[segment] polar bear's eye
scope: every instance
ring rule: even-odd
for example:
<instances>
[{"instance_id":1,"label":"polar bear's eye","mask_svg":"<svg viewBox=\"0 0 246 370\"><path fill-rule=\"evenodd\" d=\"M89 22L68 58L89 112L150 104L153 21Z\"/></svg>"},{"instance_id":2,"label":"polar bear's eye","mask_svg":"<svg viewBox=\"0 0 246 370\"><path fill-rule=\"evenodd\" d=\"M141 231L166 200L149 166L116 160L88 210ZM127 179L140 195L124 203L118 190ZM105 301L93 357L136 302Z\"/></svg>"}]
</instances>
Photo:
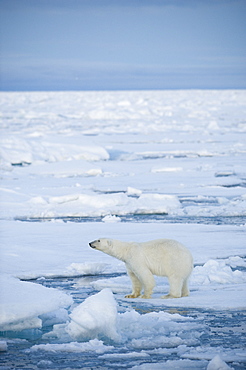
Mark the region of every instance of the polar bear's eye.
<instances>
[{"instance_id":1,"label":"polar bear's eye","mask_svg":"<svg viewBox=\"0 0 246 370\"><path fill-rule=\"evenodd\" d=\"M100 242L100 240L97 241Z\"/></svg>"}]
</instances>

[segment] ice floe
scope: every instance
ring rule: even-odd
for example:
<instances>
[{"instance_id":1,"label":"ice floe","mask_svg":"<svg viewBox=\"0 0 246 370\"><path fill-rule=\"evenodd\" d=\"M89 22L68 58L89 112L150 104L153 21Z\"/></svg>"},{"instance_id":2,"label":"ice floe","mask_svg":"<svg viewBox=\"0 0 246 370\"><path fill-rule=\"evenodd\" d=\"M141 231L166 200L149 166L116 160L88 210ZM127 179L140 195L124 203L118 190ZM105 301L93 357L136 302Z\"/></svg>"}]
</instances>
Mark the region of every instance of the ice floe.
<instances>
[{"instance_id":1,"label":"ice floe","mask_svg":"<svg viewBox=\"0 0 246 370\"><path fill-rule=\"evenodd\" d=\"M24 329L41 328L42 326L42 322L40 315L48 313L64 307L68 307L72 304L73 300L70 296L56 289L51 288L47 288L43 286L28 282L20 281L12 277L6 276L1 276L1 285L0 326L0 331L20 331Z\"/></svg>"}]
</instances>

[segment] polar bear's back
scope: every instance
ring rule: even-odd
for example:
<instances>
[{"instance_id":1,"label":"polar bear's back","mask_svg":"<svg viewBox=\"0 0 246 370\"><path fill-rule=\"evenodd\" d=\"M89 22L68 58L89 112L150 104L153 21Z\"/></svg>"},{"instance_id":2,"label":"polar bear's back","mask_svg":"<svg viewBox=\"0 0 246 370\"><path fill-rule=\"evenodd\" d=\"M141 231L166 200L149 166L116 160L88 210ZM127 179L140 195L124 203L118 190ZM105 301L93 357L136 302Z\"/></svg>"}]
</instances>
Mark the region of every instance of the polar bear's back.
<instances>
[{"instance_id":1,"label":"polar bear's back","mask_svg":"<svg viewBox=\"0 0 246 370\"><path fill-rule=\"evenodd\" d=\"M184 245L177 241L172 239L157 239L149 241L141 243L140 242L140 246L147 251L147 250L152 251L159 251L159 253L166 253L172 251L180 252L182 253L186 253L186 252L190 253L189 251Z\"/></svg>"},{"instance_id":2,"label":"polar bear's back","mask_svg":"<svg viewBox=\"0 0 246 370\"><path fill-rule=\"evenodd\" d=\"M193 259L191 254L189 250L183 245L176 240L168 239L159 239L139 244L141 250L152 273L156 275L169 275L174 271L180 271L181 274L189 276L193 268Z\"/></svg>"}]
</instances>

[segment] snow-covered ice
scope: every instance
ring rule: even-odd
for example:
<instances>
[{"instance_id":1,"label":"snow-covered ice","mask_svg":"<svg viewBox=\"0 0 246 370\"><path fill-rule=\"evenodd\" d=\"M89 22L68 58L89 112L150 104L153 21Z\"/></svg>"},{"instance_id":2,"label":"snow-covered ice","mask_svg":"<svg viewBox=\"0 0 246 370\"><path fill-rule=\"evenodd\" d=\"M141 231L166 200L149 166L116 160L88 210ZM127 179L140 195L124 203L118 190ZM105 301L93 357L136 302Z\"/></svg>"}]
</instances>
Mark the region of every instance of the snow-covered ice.
<instances>
[{"instance_id":1,"label":"snow-covered ice","mask_svg":"<svg viewBox=\"0 0 246 370\"><path fill-rule=\"evenodd\" d=\"M73 92L0 93L1 118L0 155L1 183L0 187L1 207L1 303L0 328L2 337L0 349L6 358L6 366L16 367L15 359L11 357L12 347L21 348L26 361L41 368L60 367L54 354L69 353L67 367L72 366L69 361L82 361L76 355L83 356L86 366L123 367L143 369L225 369L229 368L242 369L246 362L242 337L246 327L240 322L233 324L233 320L244 315L246 303L245 229L246 225L246 139L246 94L245 90L209 91L192 91ZM123 263L88 247L88 242L99 237L108 237L128 241L144 241L159 238L172 238L180 241L190 249L194 257L195 267L190 280L191 297L172 300L159 299L168 289L167 279L157 277L152 300L128 300L123 298L132 288ZM39 339L33 344L18 338L28 338L32 335ZM50 356L44 359L41 354L45 351ZM214 323L221 316L221 326Z\"/></svg>"},{"instance_id":2,"label":"snow-covered ice","mask_svg":"<svg viewBox=\"0 0 246 370\"><path fill-rule=\"evenodd\" d=\"M104 289L96 295L88 298L73 310L70 316L71 322L67 325L66 330L71 337L76 340L81 340L95 338L99 336L106 337L117 340L118 336L116 330L117 307L112 292L108 289Z\"/></svg>"},{"instance_id":3,"label":"snow-covered ice","mask_svg":"<svg viewBox=\"0 0 246 370\"><path fill-rule=\"evenodd\" d=\"M103 354L101 353L107 352L114 349L114 347L112 346L107 346L103 344L103 341L97 339L93 339L86 342L81 343L77 342L62 343L33 345L30 349L31 352L40 350L50 352L48 351L55 352L70 352L74 353L87 352L91 352L89 351L95 352L98 354Z\"/></svg>"},{"instance_id":4,"label":"snow-covered ice","mask_svg":"<svg viewBox=\"0 0 246 370\"><path fill-rule=\"evenodd\" d=\"M71 297L58 290L50 288L46 288L40 285L32 284L24 281L20 281L12 277L1 276L1 296L0 319L0 331L6 331L10 330L19 331L31 328L42 328L42 321L39 317L43 314L52 312L59 309L61 307L69 307L73 301Z\"/></svg>"}]
</instances>

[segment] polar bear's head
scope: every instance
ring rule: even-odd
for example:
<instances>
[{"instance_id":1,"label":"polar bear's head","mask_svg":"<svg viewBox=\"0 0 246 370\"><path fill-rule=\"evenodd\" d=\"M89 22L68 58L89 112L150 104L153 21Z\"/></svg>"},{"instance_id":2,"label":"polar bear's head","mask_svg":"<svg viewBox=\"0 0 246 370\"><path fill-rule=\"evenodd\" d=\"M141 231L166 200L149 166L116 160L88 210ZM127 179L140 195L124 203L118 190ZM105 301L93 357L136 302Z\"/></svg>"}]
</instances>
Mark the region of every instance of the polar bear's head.
<instances>
[{"instance_id":1,"label":"polar bear's head","mask_svg":"<svg viewBox=\"0 0 246 370\"><path fill-rule=\"evenodd\" d=\"M111 248L113 245L112 239L102 238L101 239L90 242L89 245L91 248L99 250L105 253L109 253Z\"/></svg>"},{"instance_id":2,"label":"polar bear's head","mask_svg":"<svg viewBox=\"0 0 246 370\"><path fill-rule=\"evenodd\" d=\"M126 262L128 254L129 248L130 248L129 243L119 241L114 239L102 238L103 239L96 240L89 243L89 246L94 249L101 251L107 254L123 261Z\"/></svg>"}]
</instances>

